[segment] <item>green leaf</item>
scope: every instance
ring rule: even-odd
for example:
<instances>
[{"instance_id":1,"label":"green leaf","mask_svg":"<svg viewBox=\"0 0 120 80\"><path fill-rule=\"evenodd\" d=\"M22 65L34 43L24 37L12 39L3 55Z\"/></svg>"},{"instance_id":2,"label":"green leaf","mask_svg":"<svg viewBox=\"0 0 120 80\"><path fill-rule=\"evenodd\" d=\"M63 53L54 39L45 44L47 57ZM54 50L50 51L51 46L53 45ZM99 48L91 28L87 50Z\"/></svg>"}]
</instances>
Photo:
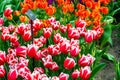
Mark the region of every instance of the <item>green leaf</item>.
<instances>
[{"instance_id":1,"label":"green leaf","mask_svg":"<svg viewBox=\"0 0 120 80\"><path fill-rule=\"evenodd\" d=\"M90 80L92 80L95 75L107 65L105 63L101 63L97 65L92 71L92 73L90 77Z\"/></svg>"},{"instance_id":2,"label":"green leaf","mask_svg":"<svg viewBox=\"0 0 120 80\"><path fill-rule=\"evenodd\" d=\"M114 56L108 53L104 53L103 58L104 58L110 61L114 61L115 60Z\"/></svg>"},{"instance_id":3,"label":"green leaf","mask_svg":"<svg viewBox=\"0 0 120 80\"><path fill-rule=\"evenodd\" d=\"M109 38L111 37L112 29L111 25L110 24L106 24L106 26L104 26L104 32L101 38L101 47L103 47L108 41L109 43Z\"/></svg>"}]
</instances>

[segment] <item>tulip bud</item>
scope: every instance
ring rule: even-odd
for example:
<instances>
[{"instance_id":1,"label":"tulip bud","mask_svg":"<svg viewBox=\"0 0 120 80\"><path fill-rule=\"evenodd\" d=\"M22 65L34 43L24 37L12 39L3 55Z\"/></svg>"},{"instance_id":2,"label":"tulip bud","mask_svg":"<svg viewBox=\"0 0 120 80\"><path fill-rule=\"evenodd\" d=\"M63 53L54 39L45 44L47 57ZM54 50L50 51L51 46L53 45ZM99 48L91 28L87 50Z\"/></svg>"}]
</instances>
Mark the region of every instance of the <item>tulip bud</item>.
<instances>
[{"instance_id":1,"label":"tulip bud","mask_svg":"<svg viewBox=\"0 0 120 80\"><path fill-rule=\"evenodd\" d=\"M60 72L59 79L60 80L68 80L69 76L69 75L62 72L61 74Z\"/></svg>"},{"instance_id":2,"label":"tulip bud","mask_svg":"<svg viewBox=\"0 0 120 80\"><path fill-rule=\"evenodd\" d=\"M82 78L82 80L88 80L91 74L91 70L89 66L87 66L85 67L80 69L80 78Z\"/></svg>"},{"instance_id":3,"label":"tulip bud","mask_svg":"<svg viewBox=\"0 0 120 80\"><path fill-rule=\"evenodd\" d=\"M43 28L43 34L45 38L49 38L51 36L52 32L52 28Z\"/></svg>"},{"instance_id":4,"label":"tulip bud","mask_svg":"<svg viewBox=\"0 0 120 80\"><path fill-rule=\"evenodd\" d=\"M33 26L34 30L36 31L40 30L43 26L43 22L38 19L36 19L35 21L34 19Z\"/></svg>"},{"instance_id":5,"label":"tulip bud","mask_svg":"<svg viewBox=\"0 0 120 80\"><path fill-rule=\"evenodd\" d=\"M24 33L22 36L23 40L27 42L28 41L31 39L31 32L29 31L25 32Z\"/></svg>"},{"instance_id":6,"label":"tulip bud","mask_svg":"<svg viewBox=\"0 0 120 80\"><path fill-rule=\"evenodd\" d=\"M64 61L64 68L67 69L72 69L76 64L73 58L69 58L67 57Z\"/></svg>"},{"instance_id":7,"label":"tulip bud","mask_svg":"<svg viewBox=\"0 0 120 80\"><path fill-rule=\"evenodd\" d=\"M26 53L27 49L25 46L20 46L15 49L16 53L16 55L20 57L24 57L25 59L26 55L27 51Z\"/></svg>"},{"instance_id":8,"label":"tulip bud","mask_svg":"<svg viewBox=\"0 0 120 80\"><path fill-rule=\"evenodd\" d=\"M74 70L74 71L71 76L72 76L73 79L77 79L80 75L80 72L78 70Z\"/></svg>"},{"instance_id":9,"label":"tulip bud","mask_svg":"<svg viewBox=\"0 0 120 80\"><path fill-rule=\"evenodd\" d=\"M6 73L6 72L3 65L1 65L0 68L0 78L4 77Z\"/></svg>"},{"instance_id":10,"label":"tulip bud","mask_svg":"<svg viewBox=\"0 0 120 80\"><path fill-rule=\"evenodd\" d=\"M80 47L78 46L71 46L70 55L73 57L75 57L79 55L80 51Z\"/></svg>"},{"instance_id":11,"label":"tulip bud","mask_svg":"<svg viewBox=\"0 0 120 80\"><path fill-rule=\"evenodd\" d=\"M30 58L34 57L37 52L38 48L36 45L32 44L33 45L28 45L27 53L29 57L32 57Z\"/></svg>"},{"instance_id":12,"label":"tulip bud","mask_svg":"<svg viewBox=\"0 0 120 80\"><path fill-rule=\"evenodd\" d=\"M11 69L8 74L8 80L17 80L18 75L17 70L14 69L14 70Z\"/></svg>"},{"instance_id":13,"label":"tulip bud","mask_svg":"<svg viewBox=\"0 0 120 80\"><path fill-rule=\"evenodd\" d=\"M71 29L68 29L68 36L71 40L71 38L78 39L80 38L80 35L77 29L73 28L69 28Z\"/></svg>"},{"instance_id":14,"label":"tulip bud","mask_svg":"<svg viewBox=\"0 0 120 80\"><path fill-rule=\"evenodd\" d=\"M90 66L94 61L96 59L89 54L87 56L83 55L81 57L78 61L78 64L81 66Z\"/></svg>"},{"instance_id":15,"label":"tulip bud","mask_svg":"<svg viewBox=\"0 0 120 80\"><path fill-rule=\"evenodd\" d=\"M6 53L1 51L0 52L0 65L4 65L4 64L6 61Z\"/></svg>"}]
</instances>

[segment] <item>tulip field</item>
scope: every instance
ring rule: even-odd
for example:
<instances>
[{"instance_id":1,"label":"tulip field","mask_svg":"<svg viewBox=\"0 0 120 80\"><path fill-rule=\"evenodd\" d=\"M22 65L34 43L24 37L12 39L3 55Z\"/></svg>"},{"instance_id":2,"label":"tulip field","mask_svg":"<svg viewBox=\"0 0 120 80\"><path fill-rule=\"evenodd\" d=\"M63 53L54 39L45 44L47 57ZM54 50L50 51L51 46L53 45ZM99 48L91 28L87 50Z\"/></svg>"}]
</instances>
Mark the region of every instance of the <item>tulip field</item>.
<instances>
[{"instance_id":1,"label":"tulip field","mask_svg":"<svg viewBox=\"0 0 120 80\"><path fill-rule=\"evenodd\" d=\"M114 76L111 80L120 80L120 60L110 53L109 49L114 43L111 36L114 29L120 29L119 18L115 16L120 13L120 1L114 0L0 0L0 80L98 80L97 75L105 68L107 64L104 60L109 61L113 66ZM103 77L101 80L108 80ZM119 36L119 31L118 34Z\"/></svg>"}]
</instances>

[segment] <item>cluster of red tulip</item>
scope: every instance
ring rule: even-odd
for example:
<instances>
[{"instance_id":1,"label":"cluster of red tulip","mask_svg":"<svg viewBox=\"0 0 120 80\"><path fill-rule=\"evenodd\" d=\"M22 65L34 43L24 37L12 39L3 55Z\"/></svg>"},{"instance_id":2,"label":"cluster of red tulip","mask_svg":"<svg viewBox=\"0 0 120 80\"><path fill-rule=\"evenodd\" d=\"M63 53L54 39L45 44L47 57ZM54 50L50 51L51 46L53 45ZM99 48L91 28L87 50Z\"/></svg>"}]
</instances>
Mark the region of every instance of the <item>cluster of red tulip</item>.
<instances>
[{"instance_id":1,"label":"cluster of red tulip","mask_svg":"<svg viewBox=\"0 0 120 80\"><path fill-rule=\"evenodd\" d=\"M98 2L96 2L92 0L82 0L82 2L90 9L86 10L85 11L85 6L81 4L77 5L78 10L74 10L74 6L70 0L57 0L59 6L63 5L62 6L63 13L65 14L68 12L73 13L71 12L75 12L75 15L79 17L75 22L75 26L70 25L72 24L63 25L53 17L50 17L50 18L46 20L42 20L36 19L33 21L33 35L31 32L31 25L28 23L19 23L21 24L15 26L11 24L12 25L6 26L8 27L4 26L3 27L4 21L1 17L0 20L0 39L4 42L9 42L8 47L5 51L0 50L0 78L5 77L7 74L7 79L10 80L17 80L18 76L26 80L67 80L70 78L74 80L78 79L87 80L90 78L92 72L91 67L91 66L95 60L95 57L88 53L82 54L80 54L81 52L80 38L83 38L85 43L90 43L94 41L94 40L98 40L102 35L104 31L104 30L100 25L101 16L100 13L101 11L104 15L108 13L108 8L106 7L101 7L100 8L99 3L108 4L110 0L98 0ZM25 0L24 3L20 3L22 8L21 12L24 13L29 9L33 9L40 8L45 9L47 14L51 16L56 12L56 8L54 6L50 5L48 7L48 3L44 0ZM9 20L12 20L12 14L13 10L11 8L7 8L4 12L4 16ZM31 58L35 60L36 61L41 61L42 66L37 66L33 65L33 72L29 67L30 62L31 64ZM88 30L86 26L90 26L91 22L89 18L93 19L93 28ZM27 18L26 16L21 16L20 18L21 22L25 22ZM20 11L15 11L14 14L18 16L20 15ZM58 73L57 74L51 75L53 71L54 72ZM33 43L31 43L31 38L34 37L33 39ZM7 63L9 68L9 69L5 67L6 65ZM51 74L46 74L48 73L46 72L51 73ZM57 59L53 58L57 57Z\"/></svg>"},{"instance_id":2,"label":"cluster of red tulip","mask_svg":"<svg viewBox=\"0 0 120 80\"><path fill-rule=\"evenodd\" d=\"M69 70L73 69L76 65L76 61L74 59L75 57L79 57L78 62L80 70L78 69L74 69L73 73L71 73L71 75L73 79L77 79L80 76L83 80L87 80L90 76L91 72L90 65L94 62L95 58L89 54L85 56L86 55L82 55L80 58L79 56L80 54L81 49L80 48L79 39L81 36L85 38L85 41L89 43L99 38L99 35L103 33L102 31L101 33L101 28L99 27L96 29L91 30L87 30L85 26L86 26L86 22L83 20L79 19L76 23L76 27L74 28L63 25L60 25L60 22L55 20L55 18L51 17L51 18L47 20L50 22L51 27L43 27L44 25L44 23L40 20L37 19L33 21L33 25L34 37L36 37L39 31L42 30L42 34L44 34L38 37L40 38L34 38L33 44L28 44L27 46L23 45L20 44L19 39L20 37L26 42L30 41L31 39L30 24L26 24L22 23L16 27L12 25L10 25L7 27L2 26L1 30L1 39L4 41L10 41L10 46L12 47L8 48L7 54L5 51L0 51L0 66L1 64L0 71L1 69L0 77L4 77L6 73L6 72L3 66L6 62L7 64L8 62L9 66L8 80L16 80L18 76L19 76L27 80L40 80L46 78L44 79L48 80L48 78L44 71L44 69L40 67L38 68L36 67L32 73L28 67L29 62L28 57L33 58L36 60L41 60L45 68L47 68L53 71L58 71L60 65L64 65L64 68L68 70ZM61 54L67 55L71 55L65 59L63 64L57 65L60 64L52 60L52 56L56 56ZM60 74L57 78L57 76L54 76L50 79L53 80L67 80L70 74L63 73L62 70ZM53 38L54 44L48 43L49 44L45 47L43 47L46 43L47 45L47 40L53 35ZM59 31L62 33L66 34L67 33L69 39L62 37ZM1 21L3 24L2 18Z\"/></svg>"}]
</instances>

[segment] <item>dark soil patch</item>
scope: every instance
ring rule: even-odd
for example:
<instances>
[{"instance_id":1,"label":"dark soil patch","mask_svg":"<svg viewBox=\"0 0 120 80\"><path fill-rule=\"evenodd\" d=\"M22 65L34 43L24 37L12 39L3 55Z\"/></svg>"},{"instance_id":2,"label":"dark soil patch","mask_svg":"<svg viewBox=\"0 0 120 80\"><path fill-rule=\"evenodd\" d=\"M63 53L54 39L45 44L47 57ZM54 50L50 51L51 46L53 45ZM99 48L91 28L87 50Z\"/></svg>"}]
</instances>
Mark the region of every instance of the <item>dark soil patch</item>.
<instances>
[{"instance_id":1,"label":"dark soil patch","mask_svg":"<svg viewBox=\"0 0 120 80\"><path fill-rule=\"evenodd\" d=\"M96 79L97 80L114 80L115 76L114 66L112 62L108 61L109 60L102 59L102 62L105 62L107 65L106 66L102 71L97 74ZM108 53L112 54L116 59L120 59L120 37L116 36L116 35L120 34L120 29L115 29L112 34L113 45L112 45L108 51Z\"/></svg>"}]
</instances>

